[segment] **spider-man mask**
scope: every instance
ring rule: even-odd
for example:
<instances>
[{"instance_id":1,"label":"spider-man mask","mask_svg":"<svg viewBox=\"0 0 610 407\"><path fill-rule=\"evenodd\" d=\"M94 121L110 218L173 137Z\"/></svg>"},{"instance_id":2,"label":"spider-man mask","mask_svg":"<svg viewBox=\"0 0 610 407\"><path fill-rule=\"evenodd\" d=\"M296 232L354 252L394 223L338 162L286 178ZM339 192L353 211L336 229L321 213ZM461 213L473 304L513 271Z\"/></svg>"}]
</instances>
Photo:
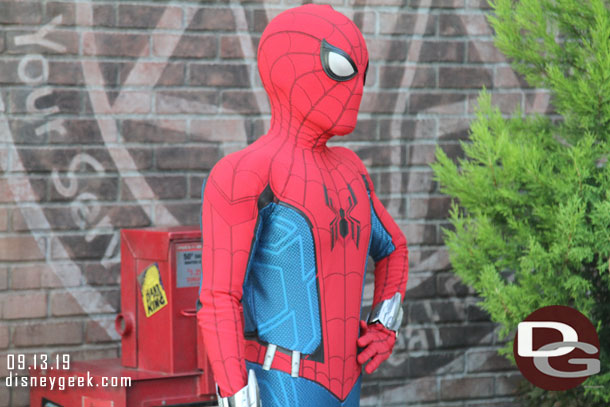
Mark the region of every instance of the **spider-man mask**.
<instances>
[{"instance_id":1,"label":"spider-man mask","mask_svg":"<svg viewBox=\"0 0 610 407\"><path fill-rule=\"evenodd\" d=\"M258 50L258 64L260 76L270 100L272 112L271 133L290 134L317 144L335 135L344 135L351 132L355 127L368 65L368 53L362 34L353 22L330 6L309 4L282 12L270 22L262 34Z\"/></svg>"}]
</instances>

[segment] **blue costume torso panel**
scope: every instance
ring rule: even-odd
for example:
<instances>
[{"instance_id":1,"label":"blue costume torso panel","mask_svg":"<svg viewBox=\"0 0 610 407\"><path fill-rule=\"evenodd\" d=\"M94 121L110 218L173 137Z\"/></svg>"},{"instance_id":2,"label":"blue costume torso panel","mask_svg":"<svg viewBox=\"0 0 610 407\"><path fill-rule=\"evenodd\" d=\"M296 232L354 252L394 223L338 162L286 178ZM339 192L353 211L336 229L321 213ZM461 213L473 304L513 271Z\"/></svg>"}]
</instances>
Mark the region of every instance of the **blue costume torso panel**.
<instances>
[{"instance_id":1,"label":"blue costume torso panel","mask_svg":"<svg viewBox=\"0 0 610 407\"><path fill-rule=\"evenodd\" d=\"M246 332L256 332L260 340L307 354L313 353L321 343L320 313L313 237L307 220L297 210L279 203L269 203L258 212L260 217L252 255L244 285L244 312L246 323Z\"/></svg>"}]
</instances>

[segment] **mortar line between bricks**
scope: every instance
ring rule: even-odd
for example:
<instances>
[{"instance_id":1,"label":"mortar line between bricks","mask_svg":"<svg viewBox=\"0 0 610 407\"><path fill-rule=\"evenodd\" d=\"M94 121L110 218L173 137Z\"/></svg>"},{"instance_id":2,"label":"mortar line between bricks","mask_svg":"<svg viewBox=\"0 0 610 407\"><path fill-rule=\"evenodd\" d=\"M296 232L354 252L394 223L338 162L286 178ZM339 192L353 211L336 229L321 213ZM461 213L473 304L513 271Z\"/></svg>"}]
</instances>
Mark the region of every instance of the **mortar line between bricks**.
<instances>
[{"instance_id":1,"label":"mortar line between bricks","mask_svg":"<svg viewBox=\"0 0 610 407\"><path fill-rule=\"evenodd\" d=\"M158 113L155 117L165 120L177 119L175 120L185 120L196 116L195 120L200 119L235 119L235 116L231 116L224 111L218 115L212 113L208 114L178 113ZM434 113L423 113L413 112L402 116L404 121L415 119L462 119L475 118L474 113L454 113L450 114ZM120 119L128 119L132 118L137 119L147 118L152 115L149 113L132 113L122 114L100 113L95 116L110 117L116 117ZM46 116L54 119L59 118L85 118L89 119L93 117L93 113L60 113L50 116ZM394 116L390 113L373 114L383 120L391 119ZM23 117L27 115L27 112L14 112L6 115L10 117ZM258 119L257 115L248 113L243 115L243 119ZM36 118L45 118L44 114L29 114ZM464 96L475 96L479 93L472 93ZM422 94L435 96L437 94L429 93Z\"/></svg>"},{"instance_id":2,"label":"mortar line between bricks","mask_svg":"<svg viewBox=\"0 0 610 407\"><path fill-rule=\"evenodd\" d=\"M167 57L154 55L142 56L108 55L97 55L67 54L58 54L48 53L42 55L51 62L77 62L86 61L104 63L132 63L139 58L142 62L159 63L163 63ZM229 64L230 65L244 65L253 64L256 62L254 58L246 58L242 60L231 58L216 59L211 57L188 57L172 56L171 62L199 63L202 65L210 64L215 61ZM22 53L6 54L2 56L8 60L19 59L31 53Z\"/></svg>"},{"instance_id":3,"label":"mortar line between bricks","mask_svg":"<svg viewBox=\"0 0 610 407\"><path fill-rule=\"evenodd\" d=\"M471 378L478 379L476 378L494 377L500 372L498 371L479 372L475 372L469 371L471 372L466 372L469 379ZM464 373L444 373L441 379L447 379L451 380L464 378ZM511 372L511 370L505 370L506 373ZM515 371L517 368L515 365ZM493 395L488 397L494 397Z\"/></svg>"},{"instance_id":4,"label":"mortar line between bricks","mask_svg":"<svg viewBox=\"0 0 610 407\"><path fill-rule=\"evenodd\" d=\"M79 175L74 175L75 180L98 180L115 179L119 175L118 172L107 172L103 175L91 175L87 174ZM182 178L205 175L203 171L198 171L190 173L177 172L170 174L168 178ZM144 171L145 175L149 177L166 177L168 175L166 170L155 170L150 172ZM7 178L23 179L31 173L21 173L25 175L16 175L18 172L13 172L11 176L4 177ZM59 199L44 201L41 202L54 202L66 204L70 202L69 200L64 198L65 199ZM129 174L130 173L125 172L126 177L138 176L141 172ZM69 173L69 170L58 171L58 174L65 175ZM12 202L0 202L0 204L15 204ZM108 199L98 198L101 201L113 201ZM167 199L165 198L154 198L157 199ZM43 174L48 175L48 172ZM192 198L196 200L196 197ZM40 202L37 199L36 202ZM206 170L205 174L207 174Z\"/></svg>"},{"instance_id":5,"label":"mortar line between bricks","mask_svg":"<svg viewBox=\"0 0 610 407\"><path fill-rule=\"evenodd\" d=\"M120 344L114 345L109 341L104 343L88 343L80 345L70 344L56 344L49 347L34 346L28 347L15 347L11 346L3 350L3 352L12 353L9 351L19 350L19 353L29 354L33 354L60 353L58 352L67 353L83 350L93 350L110 349L116 347L118 348Z\"/></svg>"},{"instance_id":6,"label":"mortar line between bricks","mask_svg":"<svg viewBox=\"0 0 610 407\"><path fill-rule=\"evenodd\" d=\"M54 32L74 32L79 34L94 33L100 33L114 35L119 34L145 36L152 38L154 34L163 35L161 34L196 36L196 37L203 36L215 37L224 35L237 36L246 35L252 37L259 37L263 32L242 29L228 30L206 30L169 28L141 27L123 27L101 26L71 25L58 25L54 27ZM486 39L493 42L494 37L490 34L473 34L455 35L408 33L402 34L380 33L375 35L375 39L405 41L414 40L429 40L432 42L440 41L449 42L455 42L467 40L473 41ZM13 25L5 24L0 24L0 28L5 32L14 32L37 31L42 26L38 24L17 24ZM434 14L421 13L417 13L416 16L430 16ZM151 35L151 29L155 29L155 33ZM389 13L395 14L395 9Z\"/></svg>"},{"instance_id":7,"label":"mortar line between bricks","mask_svg":"<svg viewBox=\"0 0 610 407\"><path fill-rule=\"evenodd\" d=\"M404 352L409 354L410 357L414 357L431 356L441 355L449 353L453 353L458 354L461 352L461 348L442 348L444 349L436 348L438 349L422 350L405 350ZM510 373L514 371L512 369L502 370L501 372ZM466 373L466 371L459 373L452 374L459 377L461 374ZM490 371L486 372L480 372L483 373L490 374L490 372L495 372L499 373L501 371ZM514 368L517 369L516 365Z\"/></svg>"},{"instance_id":8,"label":"mortar line between bricks","mask_svg":"<svg viewBox=\"0 0 610 407\"><path fill-rule=\"evenodd\" d=\"M183 174L177 171L157 170L153 172L144 172L144 176L151 177L168 176L168 171L170 176L179 176ZM120 172L107 172L105 177L96 178L94 177L82 177L78 179L98 179L102 180L110 178L117 178ZM21 175L12 175L11 177L19 180L23 179L27 176L29 176L33 173L21 173L13 172L13 174L23 174ZM141 172L137 173L122 172L121 175L128 177L136 177L141 175ZM53 202L67 204L70 200L64 199L45 200L45 202ZM101 202L119 202L112 199L97 198ZM34 172L34 174L42 176L48 176L50 172ZM7 202L0 202L0 205L7 206L15 203ZM30 202L34 203L40 201L36 200L27 201L25 200L20 202L26 203ZM58 173L64 175L70 173L67 171L58 171ZM190 176L200 175L204 174L195 173ZM127 202L134 202L137 200L133 199ZM158 199L167 200L164 198L154 198ZM197 199L194 196L193 199Z\"/></svg>"},{"instance_id":9,"label":"mortar line between bricks","mask_svg":"<svg viewBox=\"0 0 610 407\"><path fill-rule=\"evenodd\" d=\"M129 0L124 0L126 1L121 1L120 5L143 6L156 6L161 7L158 1L148 0L137 1ZM201 7L201 0L193 0L189 1L181 0L177 0L175 1L171 1L169 4L173 6L184 6L186 7L197 8ZM106 0L102 0L100 1L93 1L94 4L99 5L115 5L118 3ZM56 1L62 3L91 3L91 0L74 0L70 1ZM249 8L253 8L260 7L260 4L256 3L247 3L243 5ZM274 3L272 7L278 8L279 3ZM218 6L210 6L216 8L221 8ZM356 7L366 7L364 6L353 6Z\"/></svg>"},{"instance_id":10,"label":"mortar line between bricks","mask_svg":"<svg viewBox=\"0 0 610 407\"><path fill-rule=\"evenodd\" d=\"M495 68L511 68L511 63L503 61L495 62L481 61L468 61L463 64L457 64L450 61L427 61L405 60L397 60L393 59L389 60L380 59L375 62L380 67L387 66L413 68L434 68L439 66L443 67L452 64L458 67L465 65L473 67L480 67L487 66ZM44 54L44 58L49 62L68 62L79 63L84 60L102 63L118 63L133 64L137 57L123 56L95 55L59 54L50 54ZM202 58L172 56L171 63L180 63L200 65L214 65L218 63L225 65L247 66L252 68L252 72L257 73L256 62L256 58L223 58L219 59L210 57L200 57ZM20 61L24 56L30 54L16 54L3 54L1 60L15 63ZM164 62L165 57L159 56L148 56L138 58L144 62L159 63ZM377 88L366 85L365 91ZM433 43L440 42L446 43L452 41L442 41L428 41ZM463 41L454 41L458 44L463 44ZM257 86L257 88L262 88L262 86Z\"/></svg>"},{"instance_id":11,"label":"mortar line between bricks","mask_svg":"<svg viewBox=\"0 0 610 407\"><path fill-rule=\"evenodd\" d=\"M149 177L153 177L168 176L199 176L208 174L210 170L201 170L183 173L181 170L151 169L137 172L123 171L108 171L102 176L78 176L77 179L101 179L116 178L119 174L128 177L136 177L142 175ZM411 172L431 172L431 168L427 165L407 165L398 165L379 167L370 167L370 174L383 174L388 172L401 173L406 171ZM13 171L10 176L5 178L23 179L34 174L41 176L49 176L50 171L30 172L21 172ZM65 204L68 200L56 199L47 202L60 202ZM69 170L58 170L58 173L64 175L69 173ZM11 204L10 202L0 202L0 205ZM437 196L445 196L441 192L436 192ZM414 191L409 193L412 195L419 193ZM427 193L422 190L421 193ZM195 196L193 199L197 199Z\"/></svg>"},{"instance_id":12,"label":"mortar line between bricks","mask_svg":"<svg viewBox=\"0 0 610 407\"><path fill-rule=\"evenodd\" d=\"M464 321L468 323L445 322L441 324L436 322L434 323L431 322L427 323L409 323L406 328L415 329L433 329L441 327L446 328L463 328L465 325L477 327L483 327L496 326L497 324L493 322L489 321ZM437 348L433 350L442 351L446 350L455 351L463 351L463 347L453 347L449 348ZM430 350L421 349L420 351L425 352ZM469 346L475 347L478 345L474 344ZM480 346L490 346L485 344ZM422 303L426 300L421 299ZM439 272L434 272L433 276L434 275ZM413 353L413 350L409 351Z\"/></svg>"},{"instance_id":13,"label":"mortar line between bricks","mask_svg":"<svg viewBox=\"0 0 610 407\"><path fill-rule=\"evenodd\" d=\"M474 349L467 349L465 353L465 355L470 355L468 354L473 353L476 351L496 351L500 349L504 346L503 344L500 344L496 345L483 345ZM515 334L511 335L509 333L509 337L514 335ZM472 297L475 298L479 298L477 297ZM516 369L516 364L515 367Z\"/></svg>"},{"instance_id":14,"label":"mortar line between bricks","mask_svg":"<svg viewBox=\"0 0 610 407\"><path fill-rule=\"evenodd\" d=\"M349 9L360 10L374 6L376 10L393 10L398 8L407 12L419 11L423 10L427 12L435 12L447 14L451 14L457 11L473 14L485 14L492 10L487 9L463 7L453 7L445 8L432 6L428 7L411 6L407 5L393 5L345 4L339 5L332 5L337 11ZM216 5L209 6L202 5L201 1L196 0L188 1L180 0L178 1L172 1L168 4L175 7L182 7L198 9L199 8L223 8ZM120 5L137 6L152 6L161 7L158 1L147 0L139 1L131 1L120 1ZM283 10L287 6L295 6L297 3L276 3L270 4L270 9L275 10ZM244 8L249 9L255 9L260 8L260 3L243 3ZM107 1L94 1L93 3L97 5L117 5L117 2ZM90 3L92 0L74 0L72 1L59 1L59 3Z\"/></svg>"},{"instance_id":15,"label":"mortar line between bricks","mask_svg":"<svg viewBox=\"0 0 610 407\"><path fill-rule=\"evenodd\" d=\"M125 114L99 113L94 115L93 113L60 113L50 116L42 114L29 114L26 112L14 112L6 115L11 118L33 117L39 119L49 118L58 119L89 119L97 117L124 119L144 119L153 117L151 113ZM196 120L233 119L235 121L236 117L223 112L218 115L214 114L201 114L183 113L175 114L169 113L157 114L153 116L159 120L185 120L190 118ZM415 119L423 120L432 119L472 119L476 118L475 113L454 113L450 114L432 113L414 113L403 115L401 121L407 121ZM393 119L392 113L373 114L381 120ZM257 119L257 116L253 114L244 114L243 119ZM475 96L479 93L473 93L465 96ZM363 116L363 120L368 118ZM195 119L192 115L196 115ZM531 116L531 113L526 114ZM382 139L380 141L386 141Z\"/></svg>"},{"instance_id":16,"label":"mortar line between bricks","mask_svg":"<svg viewBox=\"0 0 610 407\"><path fill-rule=\"evenodd\" d=\"M172 176L178 177L187 175L180 172L180 170L158 170L161 172L142 172L135 174L124 173L125 178L142 176L149 177ZM392 170L385 167L376 174L383 174L387 172L401 173L415 167L406 167L398 167ZM90 180L95 179L103 180L108 179L117 178L118 172L108 172L106 177L97 178L91 177L92 178L83 177L78 179ZM69 203L69 200L56 198L43 201L43 203L64 204ZM30 200L23 200L24 207L34 206L39 201L35 199ZM163 198L155 197L154 200L141 199L142 202L157 202L157 200L168 201L172 201L172 198ZM103 202L120 203L113 198L99 198L95 201ZM33 173L21 173L25 175L37 175L41 177L48 176L49 172L35 172ZM207 176L210 172L201 170L201 173L197 172L190 175L192 177ZM9 202L0 202L0 207L10 207L16 204ZM420 196L418 194L427 194L424 192L415 191L408 193L412 196ZM201 200L195 196L190 198L173 198L183 200L178 202L183 202L184 199ZM24 176L13 176L12 178L20 180L24 179ZM138 200L131 198L126 203L138 202ZM66 175L69 172L63 171L58 174ZM439 193L437 196L445 196Z\"/></svg>"},{"instance_id":17,"label":"mortar line between bricks","mask_svg":"<svg viewBox=\"0 0 610 407\"><path fill-rule=\"evenodd\" d=\"M403 219L396 223L398 223L406 227L413 226L422 226L426 225L435 226L446 226L450 224L447 220L437 219L427 219L424 221L411 218L406 218L408 219Z\"/></svg>"},{"instance_id":18,"label":"mortar line between bricks","mask_svg":"<svg viewBox=\"0 0 610 407\"><path fill-rule=\"evenodd\" d=\"M4 262L0 262L2 264L8 267L14 268L15 267L19 268L24 267L37 267L42 264L53 264L62 267L68 266L73 262L65 260L60 259L56 260L51 260L47 263L46 260L27 260L16 262L12 261ZM78 262L88 264L99 264L99 260L93 259L84 259ZM58 287L43 287L46 288L52 288L65 289L65 286ZM74 287L81 287L80 282L78 286L71 286ZM95 287L93 286L82 286L85 287ZM96 285L102 287L104 285ZM20 291L22 289L17 289Z\"/></svg>"},{"instance_id":19,"label":"mortar line between bricks","mask_svg":"<svg viewBox=\"0 0 610 407\"><path fill-rule=\"evenodd\" d=\"M49 318L52 314L52 308L50 299L51 295L48 289L45 288L44 290L46 297L46 317ZM13 271L11 268L11 275Z\"/></svg>"},{"instance_id":20,"label":"mortar line between bricks","mask_svg":"<svg viewBox=\"0 0 610 407\"><path fill-rule=\"evenodd\" d=\"M478 94L482 88L450 87L423 87L393 86L391 87L381 87L369 90L364 94L365 99L379 93L393 94L402 93L406 90L412 94L432 93L431 94L447 92L447 91L459 93L461 92ZM181 85L173 85L157 86L153 89L158 92L163 91L163 92L182 91L186 93L207 92L219 92L222 94L227 91L230 92L240 91L245 93L251 91L261 91L263 88L256 88L245 86L223 87L198 85L179 84ZM151 89L143 85L122 86L118 85L109 86L93 85L90 90L98 92L114 92L119 91L138 92ZM82 84L73 84L53 83L46 86L52 90L67 91L73 91L76 89L82 89ZM519 88L499 87L490 87L486 90L491 93L515 93L523 91ZM31 90L32 88L26 85L14 85L5 81L4 89L9 90ZM491 71L491 67L487 67L479 65L470 67L464 65L464 68L470 68ZM531 92L536 93L545 93L543 89L536 92L532 89ZM446 68L458 69L454 66L447 66ZM440 70L446 67L439 66Z\"/></svg>"},{"instance_id":21,"label":"mortar line between bricks","mask_svg":"<svg viewBox=\"0 0 610 407\"><path fill-rule=\"evenodd\" d=\"M189 205L200 203L200 199L194 198L176 200L166 199L160 200L156 199L146 200L142 200L144 203L143 208L147 208L151 205L159 204L161 202L168 205L176 204ZM98 200L101 204L99 209L103 209L115 207L132 208L141 205L135 200L118 203L114 201L108 201ZM42 227L34 227L34 230L47 231L56 231L57 236L71 235L78 236L86 236L88 233L81 230L75 230L69 229L65 230L49 229ZM66 209L65 202L54 202L37 206L31 203L29 203L21 208L25 209L35 209L38 207L43 207L46 209ZM111 225L106 227L94 227L86 230L89 231L106 231L115 232ZM2 236L15 237L23 233L23 232L4 232ZM67 209L71 209L69 206Z\"/></svg>"},{"instance_id":22,"label":"mortar line between bricks","mask_svg":"<svg viewBox=\"0 0 610 407\"><path fill-rule=\"evenodd\" d=\"M50 315L50 314L43 317L27 318L3 319L3 324L5 321L8 325L17 326L25 325L34 326L41 323L48 322L55 322L59 323L70 322L85 322L92 318L109 318L116 315L116 313L109 313L99 312L101 313L89 314L84 313L80 314ZM26 290L14 290L19 293Z\"/></svg>"}]
</instances>

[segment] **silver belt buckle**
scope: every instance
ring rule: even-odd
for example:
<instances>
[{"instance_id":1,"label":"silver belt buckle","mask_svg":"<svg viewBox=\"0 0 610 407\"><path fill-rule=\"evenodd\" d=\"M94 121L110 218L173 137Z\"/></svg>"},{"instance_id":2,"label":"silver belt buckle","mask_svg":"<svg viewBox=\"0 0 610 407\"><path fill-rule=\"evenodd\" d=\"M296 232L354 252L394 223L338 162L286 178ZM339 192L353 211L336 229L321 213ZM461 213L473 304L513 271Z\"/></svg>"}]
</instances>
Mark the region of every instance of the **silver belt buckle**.
<instances>
[{"instance_id":1,"label":"silver belt buckle","mask_svg":"<svg viewBox=\"0 0 610 407\"><path fill-rule=\"evenodd\" d=\"M301 353L298 351L292 351L291 358L291 376L293 377L297 377L299 376L299 372Z\"/></svg>"},{"instance_id":2,"label":"silver belt buckle","mask_svg":"<svg viewBox=\"0 0 610 407\"><path fill-rule=\"evenodd\" d=\"M272 344L268 344L264 359L264 362L262 368L264 370L268 370L270 369L277 349L277 345Z\"/></svg>"},{"instance_id":3,"label":"silver belt buckle","mask_svg":"<svg viewBox=\"0 0 610 407\"><path fill-rule=\"evenodd\" d=\"M301 352L292 350L286 349L286 351L290 352L291 358L291 377L298 377L300 368ZM267 347L262 368L264 370L270 370L271 366L277 350L278 345L272 344L268 344Z\"/></svg>"}]
</instances>

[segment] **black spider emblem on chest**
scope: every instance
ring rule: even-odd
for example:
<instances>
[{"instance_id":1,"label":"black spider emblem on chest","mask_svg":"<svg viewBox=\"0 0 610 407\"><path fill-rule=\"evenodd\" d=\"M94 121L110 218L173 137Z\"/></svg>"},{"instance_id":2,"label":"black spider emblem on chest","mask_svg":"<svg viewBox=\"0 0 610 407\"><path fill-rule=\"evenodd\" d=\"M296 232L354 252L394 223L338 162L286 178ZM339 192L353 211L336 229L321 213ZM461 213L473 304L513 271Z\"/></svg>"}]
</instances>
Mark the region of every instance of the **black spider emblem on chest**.
<instances>
[{"instance_id":1,"label":"black spider emblem on chest","mask_svg":"<svg viewBox=\"0 0 610 407\"><path fill-rule=\"evenodd\" d=\"M326 205L332 210L335 215L329 226L331 235L331 250L333 250L339 236L344 239L349 235L358 248L360 238L361 226L360 221L352 216L352 212L358 203L356 195L350 185L348 183L347 187L349 194L347 201L347 207L344 209L340 202L338 209L334 204L333 199L329 197L326 185L323 185Z\"/></svg>"}]
</instances>

